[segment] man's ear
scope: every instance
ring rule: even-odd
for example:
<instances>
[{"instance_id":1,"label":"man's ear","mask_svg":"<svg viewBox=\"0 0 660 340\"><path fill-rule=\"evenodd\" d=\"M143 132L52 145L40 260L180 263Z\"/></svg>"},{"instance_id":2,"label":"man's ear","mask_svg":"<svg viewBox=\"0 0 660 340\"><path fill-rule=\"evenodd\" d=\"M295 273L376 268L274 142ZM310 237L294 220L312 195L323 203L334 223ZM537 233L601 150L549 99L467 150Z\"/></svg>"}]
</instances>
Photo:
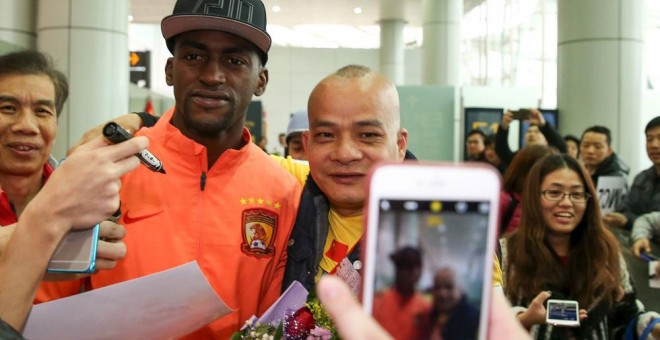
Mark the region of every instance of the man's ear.
<instances>
[{"instance_id":1,"label":"man's ear","mask_svg":"<svg viewBox=\"0 0 660 340\"><path fill-rule=\"evenodd\" d=\"M405 128L401 128L397 133L397 142L398 152L400 160L404 160L406 152L407 148L407 138L408 134L406 129Z\"/></svg>"},{"instance_id":2,"label":"man's ear","mask_svg":"<svg viewBox=\"0 0 660 340\"><path fill-rule=\"evenodd\" d=\"M309 134L309 130L305 130L307 131L303 131L302 135L302 139L303 147L306 153L308 152Z\"/></svg>"},{"instance_id":3,"label":"man's ear","mask_svg":"<svg viewBox=\"0 0 660 340\"><path fill-rule=\"evenodd\" d=\"M257 88L254 93L255 96L260 96L265 92L266 88L269 78L268 69L264 67L260 71L259 75L259 79Z\"/></svg>"},{"instance_id":4,"label":"man's ear","mask_svg":"<svg viewBox=\"0 0 660 340\"><path fill-rule=\"evenodd\" d=\"M166 84L169 86L173 86L173 58L171 57L167 59L165 67Z\"/></svg>"}]
</instances>

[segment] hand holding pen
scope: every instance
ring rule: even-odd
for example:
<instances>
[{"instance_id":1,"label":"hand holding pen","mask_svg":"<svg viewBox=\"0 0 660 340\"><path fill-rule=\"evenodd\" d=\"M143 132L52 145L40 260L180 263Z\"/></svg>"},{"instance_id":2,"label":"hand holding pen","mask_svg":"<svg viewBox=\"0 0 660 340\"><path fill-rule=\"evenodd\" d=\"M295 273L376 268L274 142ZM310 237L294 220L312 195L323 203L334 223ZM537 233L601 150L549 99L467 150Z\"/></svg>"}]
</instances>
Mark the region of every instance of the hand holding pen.
<instances>
[{"instance_id":1,"label":"hand holding pen","mask_svg":"<svg viewBox=\"0 0 660 340\"><path fill-rule=\"evenodd\" d=\"M114 122L108 122L103 129L103 136L110 141L116 144L120 143L132 138L132 135L130 134L118 124ZM161 161L149 151L145 149L136 154L141 163L146 166L149 170L165 174L166 172Z\"/></svg>"}]
</instances>

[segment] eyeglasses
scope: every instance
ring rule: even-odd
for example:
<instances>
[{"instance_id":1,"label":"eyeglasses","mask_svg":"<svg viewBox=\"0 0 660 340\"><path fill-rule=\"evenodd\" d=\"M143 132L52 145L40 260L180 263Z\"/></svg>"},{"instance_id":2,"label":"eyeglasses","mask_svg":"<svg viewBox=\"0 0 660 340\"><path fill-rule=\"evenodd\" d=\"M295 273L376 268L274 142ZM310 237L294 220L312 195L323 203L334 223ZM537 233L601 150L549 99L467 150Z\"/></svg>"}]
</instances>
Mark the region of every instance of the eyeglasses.
<instances>
[{"instance_id":1,"label":"eyeglasses","mask_svg":"<svg viewBox=\"0 0 660 340\"><path fill-rule=\"evenodd\" d=\"M545 190L541 192L544 198L550 201L559 201L563 200L567 195L570 201L579 203L583 203L588 201L591 195L585 192L578 192L566 193L561 191L555 190Z\"/></svg>"}]
</instances>

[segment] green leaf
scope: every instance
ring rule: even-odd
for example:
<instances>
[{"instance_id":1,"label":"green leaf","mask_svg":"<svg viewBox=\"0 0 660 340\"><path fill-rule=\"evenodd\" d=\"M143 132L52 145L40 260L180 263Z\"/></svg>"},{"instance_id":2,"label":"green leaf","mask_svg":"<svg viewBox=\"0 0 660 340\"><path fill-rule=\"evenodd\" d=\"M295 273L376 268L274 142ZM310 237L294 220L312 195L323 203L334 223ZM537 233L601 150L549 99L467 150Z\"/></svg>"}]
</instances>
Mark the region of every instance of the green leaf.
<instances>
[{"instance_id":1,"label":"green leaf","mask_svg":"<svg viewBox=\"0 0 660 340\"><path fill-rule=\"evenodd\" d=\"M274 336L274 340L280 340L282 339L284 335L283 328L283 322L280 322L280 323L276 331Z\"/></svg>"}]
</instances>

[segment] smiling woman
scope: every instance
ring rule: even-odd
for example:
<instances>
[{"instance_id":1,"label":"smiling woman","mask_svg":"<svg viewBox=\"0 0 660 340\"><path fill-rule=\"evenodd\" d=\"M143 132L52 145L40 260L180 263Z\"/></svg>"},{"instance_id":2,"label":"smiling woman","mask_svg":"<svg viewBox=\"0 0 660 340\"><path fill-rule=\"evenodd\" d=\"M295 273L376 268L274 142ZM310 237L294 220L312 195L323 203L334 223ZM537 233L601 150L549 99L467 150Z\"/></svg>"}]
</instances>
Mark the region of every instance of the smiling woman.
<instances>
[{"instance_id":1,"label":"smiling woman","mask_svg":"<svg viewBox=\"0 0 660 340\"><path fill-rule=\"evenodd\" d=\"M530 171L522 193L523 209L519 228L501 241L505 293L518 312L518 319L538 339L561 338L581 338L600 339L619 338L627 324L638 325L637 330L644 330L651 318L660 316L654 312L642 313L636 302L635 292L615 237L603 226L594 187L585 168L572 157L562 154L550 154L537 161ZM563 327L546 323L546 311L545 302L550 296L554 299L577 301L580 309L580 326L572 328ZM655 335L660 331L660 327L651 325Z\"/></svg>"}]
</instances>

